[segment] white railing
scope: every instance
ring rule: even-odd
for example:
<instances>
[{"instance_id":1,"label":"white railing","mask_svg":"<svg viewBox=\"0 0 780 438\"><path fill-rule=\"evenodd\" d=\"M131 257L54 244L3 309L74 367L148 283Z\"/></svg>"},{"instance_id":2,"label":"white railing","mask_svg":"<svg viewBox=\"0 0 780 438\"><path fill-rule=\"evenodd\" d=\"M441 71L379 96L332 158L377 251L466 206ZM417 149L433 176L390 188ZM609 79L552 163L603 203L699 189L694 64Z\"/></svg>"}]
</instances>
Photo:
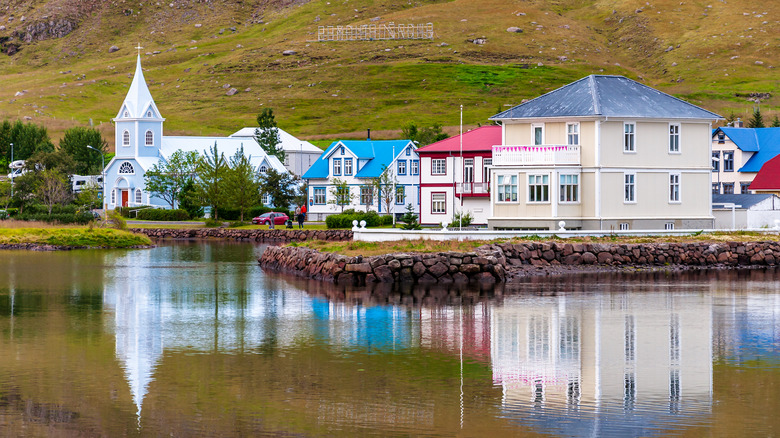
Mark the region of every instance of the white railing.
<instances>
[{"instance_id":1,"label":"white railing","mask_svg":"<svg viewBox=\"0 0 780 438\"><path fill-rule=\"evenodd\" d=\"M580 145L538 145L534 146L512 145L494 145L492 149L492 163L494 166L517 165L580 165Z\"/></svg>"},{"instance_id":2,"label":"white railing","mask_svg":"<svg viewBox=\"0 0 780 438\"><path fill-rule=\"evenodd\" d=\"M485 182L465 182L461 183L456 183L456 194L460 195L463 194L489 194L489 183Z\"/></svg>"}]
</instances>

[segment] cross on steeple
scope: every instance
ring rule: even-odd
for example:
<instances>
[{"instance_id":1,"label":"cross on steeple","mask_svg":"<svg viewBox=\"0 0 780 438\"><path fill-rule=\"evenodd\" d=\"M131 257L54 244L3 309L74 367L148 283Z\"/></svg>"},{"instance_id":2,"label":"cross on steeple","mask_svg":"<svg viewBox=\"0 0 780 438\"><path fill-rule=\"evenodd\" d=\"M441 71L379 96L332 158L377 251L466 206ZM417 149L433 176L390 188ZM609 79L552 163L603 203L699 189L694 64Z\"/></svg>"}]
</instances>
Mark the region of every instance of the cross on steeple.
<instances>
[{"instance_id":1,"label":"cross on steeple","mask_svg":"<svg viewBox=\"0 0 780 438\"><path fill-rule=\"evenodd\" d=\"M144 48L140 46L140 42L139 42L137 47L135 48L138 50L138 54L140 57L140 50Z\"/></svg>"}]
</instances>

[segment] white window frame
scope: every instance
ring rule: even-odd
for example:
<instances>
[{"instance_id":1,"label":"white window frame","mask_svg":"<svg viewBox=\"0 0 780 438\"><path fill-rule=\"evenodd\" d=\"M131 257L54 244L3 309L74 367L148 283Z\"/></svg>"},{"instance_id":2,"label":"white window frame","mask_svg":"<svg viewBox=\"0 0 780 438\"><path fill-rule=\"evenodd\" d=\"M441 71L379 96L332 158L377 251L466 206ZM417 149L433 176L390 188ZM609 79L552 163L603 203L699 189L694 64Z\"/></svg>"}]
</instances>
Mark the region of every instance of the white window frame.
<instances>
[{"instance_id":1,"label":"white window frame","mask_svg":"<svg viewBox=\"0 0 780 438\"><path fill-rule=\"evenodd\" d=\"M631 172L627 172L623 174L623 184L624 204L636 204L636 173Z\"/></svg>"},{"instance_id":2,"label":"white window frame","mask_svg":"<svg viewBox=\"0 0 780 438\"><path fill-rule=\"evenodd\" d=\"M332 172L333 176L341 176L342 174L342 159L340 158L334 158L333 161L333 168Z\"/></svg>"},{"instance_id":3,"label":"white window frame","mask_svg":"<svg viewBox=\"0 0 780 438\"><path fill-rule=\"evenodd\" d=\"M404 205L405 203L406 197L405 190L405 186L401 185L397 185L395 189L395 204L398 205Z\"/></svg>"},{"instance_id":4,"label":"white window frame","mask_svg":"<svg viewBox=\"0 0 780 438\"><path fill-rule=\"evenodd\" d=\"M446 192L431 192L431 214L446 214L447 208L447 196Z\"/></svg>"},{"instance_id":5,"label":"white window frame","mask_svg":"<svg viewBox=\"0 0 780 438\"><path fill-rule=\"evenodd\" d=\"M133 175L135 174L134 170L134 166L129 162L125 161L120 164L118 170L118 174L127 175ZM127 169L131 170L129 172L123 171L123 169Z\"/></svg>"},{"instance_id":6,"label":"white window frame","mask_svg":"<svg viewBox=\"0 0 780 438\"><path fill-rule=\"evenodd\" d=\"M540 174L528 174L527 197L527 203L532 204L543 204L550 203L550 174L546 173ZM538 194L542 199L531 199L536 197L536 187L542 190ZM546 185L546 191L543 189Z\"/></svg>"},{"instance_id":7,"label":"white window frame","mask_svg":"<svg viewBox=\"0 0 780 438\"><path fill-rule=\"evenodd\" d=\"M518 175L514 174L499 174L496 179L496 203L515 203L519 202L518 195ZM507 199L501 199L503 195L508 195ZM505 187L509 187L509 191L506 190Z\"/></svg>"},{"instance_id":8,"label":"white window frame","mask_svg":"<svg viewBox=\"0 0 780 438\"><path fill-rule=\"evenodd\" d=\"M111 192L111 204L114 205L116 204L116 189L112 189Z\"/></svg>"},{"instance_id":9,"label":"white window frame","mask_svg":"<svg viewBox=\"0 0 780 438\"><path fill-rule=\"evenodd\" d=\"M419 160L412 160L410 161L411 165L411 175L419 175Z\"/></svg>"},{"instance_id":10,"label":"white window frame","mask_svg":"<svg viewBox=\"0 0 780 438\"><path fill-rule=\"evenodd\" d=\"M135 203L138 204L142 203L143 195L141 190L140 188L135 190Z\"/></svg>"},{"instance_id":11,"label":"white window frame","mask_svg":"<svg viewBox=\"0 0 780 438\"><path fill-rule=\"evenodd\" d=\"M546 144L545 143L545 126L542 122L541 124L531 124L531 144L535 146L542 145ZM541 136L540 143L536 143L536 137L535 133L537 128L541 128Z\"/></svg>"},{"instance_id":12,"label":"white window frame","mask_svg":"<svg viewBox=\"0 0 780 438\"><path fill-rule=\"evenodd\" d=\"M623 134L623 153L636 153L636 122L624 122L623 127L624 127Z\"/></svg>"},{"instance_id":13,"label":"white window frame","mask_svg":"<svg viewBox=\"0 0 780 438\"><path fill-rule=\"evenodd\" d=\"M490 182L490 168L492 165L492 158L483 158L483 182L488 183Z\"/></svg>"},{"instance_id":14,"label":"white window frame","mask_svg":"<svg viewBox=\"0 0 780 438\"><path fill-rule=\"evenodd\" d=\"M446 175L447 171L446 158L431 158L431 175Z\"/></svg>"},{"instance_id":15,"label":"white window frame","mask_svg":"<svg viewBox=\"0 0 780 438\"><path fill-rule=\"evenodd\" d=\"M669 173L669 197L668 202L676 204L681 203L681 173Z\"/></svg>"},{"instance_id":16,"label":"white window frame","mask_svg":"<svg viewBox=\"0 0 780 438\"><path fill-rule=\"evenodd\" d=\"M407 174L406 160L398 160L397 163L397 175L402 176L406 176Z\"/></svg>"},{"instance_id":17,"label":"white window frame","mask_svg":"<svg viewBox=\"0 0 780 438\"><path fill-rule=\"evenodd\" d=\"M580 185L579 174L569 174L563 173L559 175L559 203L564 204L580 204ZM566 200L564 199L568 193L573 193L574 200ZM566 178L572 178L569 181L565 181ZM568 189L569 187L573 187L573 191Z\"/></svg>"},{"instance_id":18,"label":"white window frame","mask_svg":"<svg viewBox=\"0 0 780 438\"><path fill-rule=\"evenodd\" d=\"M669 148L668 152L671 154L681 154L680 146L681 134L680 136L681 126L679 123L669 123Z\"/></svg>"},{"instance_id":19,"label":"white window frame","mask_svg":"<svg viewBox=\"0 0 780 438\"><path fill-rule=\"evenodd\" d=\"M325 187L313 187L313 201L315 205L325 205L327 201L327 191Z\"/></svg>"},{"instance_id":20,"label":"white window frame","mask_svg":"<svg viewBox=\"0 0 780 438\"><path fill-rule=\"evenodd\" d=\"M567 123L567 145L579 145L580 127L580 122L574 122L572 123Z\"/></svg>"},{"instance_id":21,"label":"white window frame","mask_svg":"<svg viewBox=\"0 0 780 438\"><path fill-rule=\"evenodd\" d=\"M152 130L147 130L145 133L145 146L154 146L154 134Z\"/></svg>"},{"instance_id":22,"label":"white window frame","mask_svg":"<svg viewBox=\"0 0 780 438\"><path fill-rule=\"evenodd\" d=\"M344 166L343 170L344 170L343 174L346 176L350 176L353 175L353 159L351 158L344 158Z\"/></svg>"},{"instance_id":23,"label":"white window frame","mask_svg":"<svg viewBox=\"0 0 780 438\"><path fill-rule=\"evenodd\" d=\"M630 230L630 226L628 222L623 222L619 223L619 230L622 231L626 231Z\"/></svg>"},{"instance_id":24,"label":"white window frame","mask_svg":"<svg viewBox=\"0 0 780 438\"><path fill-rule=\"evenodd\" d=\"M271 196L268 194L265 193L261 195L261 202L263 206L269 206L270 203L271 205Z\"/></svg>"},{"instance_id":25,"label":"white window frame","mask_svg":"<svg viewBox=\"0 0 780 438\"><path fill-rule=\"evenodd\" d=\"M123 134L123 137L122 146L127 147L131 146L130 145L130 134L129 130L124 130L122 136Z\"/></svg>"},{"instance_id":26,"label":"white window frame","mask_svg":"<svg viewBox=\"0 0 780 438\"><path fill-rule=\"evenodd\" d=\"M667 230L674 230L674 222L666 222L664 225L664 229Z\"/></svg>"}]
</instances>

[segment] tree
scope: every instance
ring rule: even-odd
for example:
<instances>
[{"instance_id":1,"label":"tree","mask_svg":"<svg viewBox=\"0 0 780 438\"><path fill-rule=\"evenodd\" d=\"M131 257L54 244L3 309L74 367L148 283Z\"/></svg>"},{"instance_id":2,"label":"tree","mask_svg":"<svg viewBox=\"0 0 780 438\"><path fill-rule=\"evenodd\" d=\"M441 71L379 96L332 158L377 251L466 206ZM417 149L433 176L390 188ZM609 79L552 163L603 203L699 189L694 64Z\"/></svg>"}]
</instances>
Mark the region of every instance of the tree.
<instances>
[{"instance_id":1,"label":"tree","mask_svg":"<svg viewBox=\"0 0 780 438\"><path fill-rule=\"evenodd\" d=\"M270 167L261 177L260 192L271 197L271 202L277 209L288 209L295 196L296 179L288 172L279 172Z\"/></svg>"},{"instance_id":2,"label":"tree","mask_svg":"<svg viewBox=\"0 0 780 438\"><path fill-rule=\"evenodd\" d=\"M74 203L80 206L83 206L91 209L100 204L100 194L101 190L98 185L90 181L88 182L76 196Z\"/></svg>"},{"instance_id":3,"label":"tree","mask_svg":"<svg viewBox=\"0 0 780 438\"><path fill-rule=\"evenodd\" d=\"M67 202L70 198L71 193L70 186L67 179L63 174L56 170L51 169L47 169L39 172L40 182L36 189L36 196L48 209L48 213L50 216L54 205Z\"/></svg>"},{"instance_id":4,"label":"tree","mask_svg":"<svg viewBox=\"0 0 780 438\"><path fill-rule=\"evenodd\" d=\"M26 160L30 157L39 152L52 152L55 150L54 145L51 141L45 127L30 123L25 124L20 121L12 123L6 120L0 126L0 151L5 169L11 161L11 144L13 144L13 160Z\"/></svg>"},{"instance_id":5,"label":"tree","mask_svg":"<svg viewBox=\"0 0 780 438\"><path fill-rule=\"evenodd\" d=\"M98 130L93 128L79 127L75 127L65 131L64 135L59 144L59 149L65 152L72 157L76 164L74 172L80 175L94 175L102 172L101 166L103 162L102 155L108 150L108 145ZM94 150L87 148L88 145L100 151L100 154Z\"/></svg>"},{"instance_id":6,"label":"tree","mask_svg":"<svg viewBox=\"0 0 780 438\"><path fill-rule=\"evenodd\" d=\"M327 202L340 207L342 214L345 206L351 204L354 197L354 193L351 193L350 188L346 182L346 181L336 178L332 180L333 185L330 189L331 198Z\"/></svg>"},{"instance_id":7,"label":"tree","mask_svg":"<svg viewBox=\"0 0 780 438\"><path fill-rule=\"evenodd\" d=\"M282 163L285 159L285 152L281 145L281 140L273 112L272 108L264 108L261 113L257 116L257 121L258 127L255 131L255 139L261 147L267 154L276 156Z\"/></svg>"},{"instance_id":8,"label":"tree","mask_svg":"<svg viewBox=\"0 0 780 438\"><path fill-rule=\"evenodd\" d=\"M232 206L240 211L240 221L244 222L244 212L246 211L257 203L259 196L260 183L256 171L244 153L243 146L241 147L230 160L230 167L227 178L229 195Z\"/></svg>"},{"instance_id":9,"label":"tree","mask_svg":"<svg viewBox=\"0 0 780 438\"><path fill-rule=\"evenodd\" d=\"M202 200L197 195L197 191L194 180L189 180L183 186L179 196L179 208L186 210L188 213L190 218L199 218L203 216Z\"/></svg>"},{"instance_id":10,"label":"tree","mask_svg":"<svg viewBox=\"0 0 780 438\"><path fill-rule=\"evenodd\" d=\"M759 107L756 107L753 112L752 116L748 123L748 128L764 128L765 126Z\"/></svg>"},{"instance_id":11,"label":"tree","mask_svg":"<svg viewBox=\"0 0 780 438\"><path fill-rule=\"evenodd\" d=\"M408 230L418 230L422 228L417 221L417 216L414 212L414 208L411 204L407 204L405 213L400 219L404 224L401 229Z\"/></svg>"},{"instance_id":12,"label":"tree","mask_svg":"<svg viewBox=\"0 0 780 438\"><path fill-rule=\"evenodd\" d=\"M388 168L387 166L383 166L383 170L379 177L374 180L374 182L379 199L381 210L381 204L384 203L385 209L384 211L389 214L391 211L391 207L395 201L396 191L395 193L397 181L392 168Z\"/></svg>"},{"instance_id":13,"label":"tree","mask_svg":"<svg viewBox=\"0 0 780 438\"><path fill-rule=\"evenodd\" d=\"M150 194L163 200L169 204L171 208L177 208L177 203L181 203L182 192L187 184L192 182L195 176L198 163L200 158L198 153L194 151L185 152L181 150L178 150L171 155L167 161L154 164L144 175L145 185L146 189Z\"/></svg>"},{"instance_id":14,"label":"tree","mask_svg":"<svg viewBox=\"0 0 780 438\"><path fill-rule=\"evenodd\" d=\"M308 199L308 181L303 181L302 183L298 184L298 188L293 199L293 203L298 206L302 206L307 205Z\"/></svg>"},{"instance_id":15,"label":"tree","mask_svg":"<svg viewBox=\"0 0 780 438\"><path fill-rule=\"evenodd\" d=\"M214 220L218 220L218 208L224 207L226 203L227 184L225 178L228 167L224 155L218 152L217 143L199 159L196 168L197 183L196 184L196 195L212 209Z\"/></svg>"},{"instance_id":16,"label":"tree","mask_svg":"<svg viewBox=\"0 0 780 438\"><path fill-rule=\"evenodd\" d=\"M439 124L434 124L430 127L418 128L415 122L409 122L402 130L402 135L403 139L411 140L421 147L448 138L447 134L442 132L442 126Z\"/></svg>"},{"instance_id":17,"label":"tree","mask_svg":"<svg viewBox=\"0 0 780 438\"><path fill-rule=\"evenodd\" d=\"M58 150L56 151L39 151L28 158L25 162L25 168L29 171L34 173L43 170L55 170L68 177L73 174L76 167L76 163L69 154L64 151Z\"/></svg>"},{"instance_id":18,"label":"tree","mask_svg":"<svg viewBox=\"0 0 780 438\"><path fill-rule=\"evenodd\" d=\"M771 127L780 127L780 120L776 114L772 122Z\"/></svg>"}]
</instances>

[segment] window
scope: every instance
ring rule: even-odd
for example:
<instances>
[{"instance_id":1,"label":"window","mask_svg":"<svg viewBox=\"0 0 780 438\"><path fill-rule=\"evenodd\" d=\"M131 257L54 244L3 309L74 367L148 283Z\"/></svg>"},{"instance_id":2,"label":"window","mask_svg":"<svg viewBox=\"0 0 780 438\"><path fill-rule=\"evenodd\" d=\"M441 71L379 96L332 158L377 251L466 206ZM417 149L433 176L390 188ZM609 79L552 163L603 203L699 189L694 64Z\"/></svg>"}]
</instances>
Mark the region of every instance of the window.
<instances>
[{"instance_id":1,"label":"window","mask_svg":"<svg viewBox=\"0 0 780 438\"><path fill-rule=\"evenodd\" d=\"M265 206L267 206L271 204L271 196L268 194L263 194L261 197L261 203Z\"/></svg>"},{"instance_id":2,"label":"window","mask_svg":"<svg viewBox=\"0 0 780 438\"><path fill-rule=\"evenodd\" d=\"M723 183L723 194L734 194L734 183Z\"/></svg>"},{"instance_id":3,"label":"window","mask_svg":"<svg viewBox=\"0 0 780 438\"><path fill-rule=\"evenodd\" d=\"M635 195L635 182L636 174L624 174L624 203L631 203L636 202Z\"/></svg>"},{"instance_id":4,"label":"window","mask_svg":"<svg viewBox=\"0 0 780 438\"><path fill-rule=\"evenodd\" d=\"M142 192L140 189L136 189L135 194L135 203L139 204L142 203Z\"/></svg>"},{"instance_id":5,"label":"window","mask_svg":"<svg viewBox=\"0 0 780 438\"><path fill-rule=\"evenodd\" d=\"M629 224L630 223L624 222L620 223L619 224L619 230L622 231L626 231L630 229Z\"/></svg>"},{"instance_id":6,"label":"window","mask_svg":"<svg viewBox=\"0 0 780 438\"><path fill-rule=\"evenodd\" d=\"M152 131L151 130L147 130L145 134L145 145L148 146L153 146L154 144L154 135Z\"/></svg>"},{"instance_id":7,"label":"window","mask_svg":"<svg viewBox=\"0 0 780 438\"><path fill-rule=\"evenodd\" d=\"M411 160L410 165L411 163L411 175L419 175L419 160Z\"/></svg>"},{"instance_id":8,"label":"window","mask_svg":"<svg viewBox=\"0 0 780 438\"><path fill-rule=\"evenodd\" d=\"M635 123L624 123L624 152L635 152Z\"/></svg>"},{"instance_id":9,"label":"window","mask_svg":"<svg viewBox=\"0 0 780 438\"><path fill-rule=\"evenodd\" d=\"M399 176L402 175L406 175L406 160L399 160L397 164L397 173Z\"/></svg>"},{"instance_id":10,"label":"window","mask_svg":"<svg viewBox=\"0 0 780 438\"><path fill-rule=\"evenodd\" d=\"M712 154L712 170L716 172L719 172L720 168L720 151L713 151Z\"/></svg>"},{"instance_id":11,"label":"window","mask_svg":"<svg viewBox=\"0 0 780 438\"><path fill-rule=\"evenodd\" d=\"M116 204L116 190L111 190L111 204Z\"/></svg>"},{"instance_id":12,"label":"window","mask_svg":"<svg viewBox=\"0 0 780 438\"><path fill-rule=\"evenodd\" d=\"M344 161L344 175L352 175L353 173L353 165L352 167L353 160L350 158L345 158Z\"/></svg>"},{"instance_id":13,"label":"window","mask_svg":"<svg viewBox=\"0 0 780 438\"><path fill-rule=\"evenodd\" d=\"M669 202L674 202L672 203L680 202L680 174L669 174Z\"/></svg>"},{"instance_id":14,"label":"window","mask_svg":"<svg viewBox=\"0 0 780 438\"><path fill-rule=\"evenodd\" d=\"M666 222L664 225L664 229L667 230L674 230L674 222Z\"/></svg>"},{"instance_id":15,"label":"window","mask_svg":"<svg viewBox=\"0 0 780 438\"><path fill-rule=\"evenodd\" d=\"M432 193L431 214L446 214L446 193Z\"/></svg>"},{"instance_id":16,"label":"window","mask_svg":"<svg viewBox=\"0 0 780 438\"><path fill-rule=\"evenodd\" d=\"M532 125L534 146L535 145L542 145L544 140L544 129L543 125Z\"/></svg>"},{"instance_id":17,"label":"window","mask_svg":"<svg viewBox=\"0 0 780 438\"><path fill-rule=\"evenodd\" d=\"M680 124L669 124L669 153L680 153Z\"/></svg>"},{"instance_id":18,"label":"window","mask_svg":"<svg viewBox=\"0 0 780 438\"><path fill-rule=\"evenodd\" d=\"M345 148L346 147L342 146L340 148L340 155L344 155L345 153Z\"/></svg>"},{"instance_id":19,"label":"window","mask_svg":"<svg viewBox=\"0 0 780 438\"><path fill-rule=\"evenodd\" d=\"M446 164L445 159L433 159L431 160L432 166L432 175L445 175L446 173Z\"/></svg>"},{"instance_id":20,"label":"window","mask_svg":"<svg viewBox=\"0 0 780 438\"><path fill-rule=\"evenodd\" d=\"M720 194L720 184L718 183L712 183L712 193L715 194Z\"/></svg>"},{"instance_id":21,"label":"window","mask_svg":"<svg viewBox=\"0 0 780 438\"><path fill-rule=\"evenodd\" d=\"M743 194L749 194L750 192L749 190L750 182L741 182L740 185L740 193Z\"/></svg>"},{"instance_id":22,"label":"window","mask_svg":"<svg viewBox=\"0 0 780 438\"><path fill-rule=\"evenodd\" d=\"M474 158L468 158L464 159L463 180L464 183L470 183L474 181Z\"/></svg>"},{"instance_id":23,"label":"window","mask_svg":"<svg viewBox=\"0 0 780 438\"><path fill-rule=\"evenodd\" d=\"M124 162L120 165L118 173L121 174L134 174L134 169L131 163L127 162Z\"/></svg>"},{"instance_id":24,"label":"window","mask_svg":"<svg viewBox=\"0 0 780 438\"><path fill-rule=\"evenodd\" d=\"M721 131L719 131L717 136L719 145L720 144L725 144L725 133Z\"/></svg>"},{"instance_id":25,"label":"window","mask_svg":"<svg viewBox=\"0 0 780 438\"><path fill-rule=\"evenodd\" d=\"M395 201L396 205L404 205L406 200L405 197L405 186L396 186Z\"/></svg>"},{"instance_id":26,"label":"window","mask_svg":"<svg viewBox=\"0 0 780 438\"><path fill-rule=\"evenodd\" d=\"M723 151L723 171L726 172L733 172L734 170L734 151Z\"/></svg>"},{"instance_id":27,"label":"window","mask_svg":"<svg viewBox=\"0 0 780 438\"><path fill-rule=\"evenodd\" d=\"M411 154L411 149L412 148L408 147L405 150L405 154L406 156L410 156Z\"/></svg>"},{"instance_id":28,"label":"window","mask_svg":"<svg viewBox=\"0 0 780 438\"><path fill-rule=\"evenodd\" d=\"M484 158L483 161L483 182L489 182L490 180L490 166L492 166L492 158Z\"/></svg>"},{"instance_id":29,"label":"window","mask_svg":"<svg viewBox=\"0 0 780 438\"><path fill-rule=\"evenodd\" d=\"M148 112L147 110L146 117L148 118L152 118L152 112L150 109Z\"/></svg>"},{"instance_id":30,"label":"window","mask_svg":"<svg viewBox=\"0 0 780 438\"><path fill-rule=\"evenodd\" d=\"M267 166L265 165L261 165L259 169L259 172L262 173L266 173L267 171Z\"/></svg>"},{"instance_id":31,"label":"window","mask_svg":"<svg viewBox=\"0 0 780 438\"><path fill-rule=\"evenodd\" d=\"M567 125L567 145L579 145L579 123L571 123Z\"/></svg>"},{"instance_id":32,"label":"window","mask_svg":"<svg viewBox=\"0 0 780 438\"><path fill-rule=\"evenodd\" d=\"M579 198L578 194L579 190L579 185L578 181L579 175L560 175L560 202L579 202Z\"/></svg>"},{"instance_id":33,"label":"window","mask_svg":"<svg viewBox=\"0 0 780 438\"><path fill-rule=\"evenodd\" d=\"M324 187L316 187L313 189L314 199L314 204L321 205L327 204L326 203L326 188Z\"/></svg>"},{"instance_id":34,"label":"window","mask_svg":"<svg viewBox=\"0 0 780 438\"><path fill-rule=\"evenodd\" d=\"M128 130L125 130L123 133L123 146L130 146L130 134Z\"/></svg>"},{"instance_id":35,"label":"window","mask_svg":"<svg viewBox=\"0 0 780 438\"><path fill-rule=\"evenodd\" d=\"M129 118L129 113L128 111L124 111L123 117L128 118Z\"/></svg>"},{"instance_id":36,"label":"window","mask_svg":"<svg viewBox=\"0 0 780 438\"><path fill-rule=\"evenodd\" d=\"M518 188L517 183L517 175L497 175L497 184L498 202L517 202L518 198L517 197Z\"/></svg>"},{"instance_id":37,"label":"window","mask_svg":"<svg viewBox=\"0 0 780 438\"><path fill-rule=\"evenodd\" d=\"M549 202L549 175L529 175L528 184L528 202Z\"/></svg>"},{"instance_id":38,"label":"window","mask_svg":"<svg viewBox=\"0 0 780 438\"><path fill-rule=\"evenodd\" d=\"M338 158L340 159L333 159L333 175L336 176L340 176L341 174L342 168L341 163L342 165L342 159Z\"/></svg>"},{"instance_id":39,"label":"window","mask_svg":"<svg viewBox=\"0 0 780 438\"><path fill-rule=\"evenodd\" d=\"M373 205L373 199L374 191L372 186L368 185L364 185L360 187L360 201L361 205Z\"/></svg>"}]
</instances>

